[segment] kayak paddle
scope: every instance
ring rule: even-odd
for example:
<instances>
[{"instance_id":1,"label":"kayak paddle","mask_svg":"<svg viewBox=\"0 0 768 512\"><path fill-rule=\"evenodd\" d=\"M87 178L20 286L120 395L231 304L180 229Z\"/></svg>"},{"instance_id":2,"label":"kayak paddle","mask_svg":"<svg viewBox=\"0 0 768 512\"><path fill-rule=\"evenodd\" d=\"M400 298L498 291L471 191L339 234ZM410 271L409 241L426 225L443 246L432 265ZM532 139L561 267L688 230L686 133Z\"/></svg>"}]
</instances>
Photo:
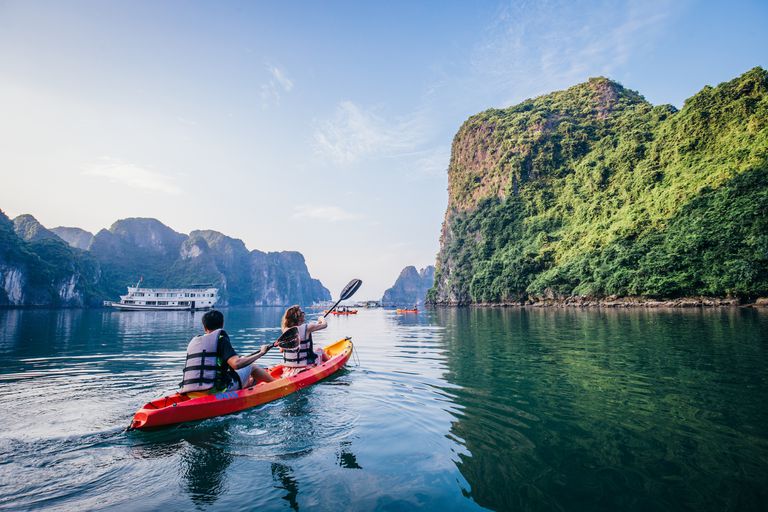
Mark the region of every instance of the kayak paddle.
<instances>
[{"instance_id":1,"label":"kayak paddle","mask_svg":"<svg viewBox=\"0 0 768 512\"><path fill-rule=\"evenodd\" d=\"M274 342L273 346L290 349L296 348L299 342L298 337L298 328L295 326L289 328Z\"/></svg>"},{"instance_id":2,"label":"kayak paddle","mask_svg":"<svg viewBox=\"0 0 768 512\"><path fill-rule=\"evenodd\" d=\"M363 282L359 279L352 279L344 288L341 293L339 299L323 316L323 318L327 317L338 305L340 302L349 298L359 289Z\"/></svg>"},{"instance_id":3,"label":"kayak paddle","mask_svg":"<svg viewBox=\"0 0 768 512\"><path fill-rule=\"evenodd\" d=\"M259 350L250 354L245 357L250 357L260 353L267 354L265 353L274 347L279 347L285 349L292 349L299 345L298 334L298 328L294 326L288 329L283 333L280 336L275 342L263 345Z\"/></svg>"}]
</instances>

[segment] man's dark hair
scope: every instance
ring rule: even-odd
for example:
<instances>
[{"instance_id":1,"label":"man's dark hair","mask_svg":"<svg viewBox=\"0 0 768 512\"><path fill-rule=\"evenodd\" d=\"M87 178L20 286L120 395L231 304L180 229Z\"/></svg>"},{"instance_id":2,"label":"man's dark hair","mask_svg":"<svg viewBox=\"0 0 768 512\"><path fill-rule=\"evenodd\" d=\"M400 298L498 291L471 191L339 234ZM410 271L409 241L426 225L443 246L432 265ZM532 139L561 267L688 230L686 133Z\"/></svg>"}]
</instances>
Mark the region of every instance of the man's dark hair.
<instances>
[{"instance_id":1,"label":"man's dark hair","mask_svg":"<svg viewBox=\"0 0 768 512\"><path fill-rule=\"evenodd\" d=\"M202 315L202 323L205 329L209 331L214 331L214 330L223 328L224 324L224 316L220 311L216 310L211 310Z\"/></svg>"}]
</instances>

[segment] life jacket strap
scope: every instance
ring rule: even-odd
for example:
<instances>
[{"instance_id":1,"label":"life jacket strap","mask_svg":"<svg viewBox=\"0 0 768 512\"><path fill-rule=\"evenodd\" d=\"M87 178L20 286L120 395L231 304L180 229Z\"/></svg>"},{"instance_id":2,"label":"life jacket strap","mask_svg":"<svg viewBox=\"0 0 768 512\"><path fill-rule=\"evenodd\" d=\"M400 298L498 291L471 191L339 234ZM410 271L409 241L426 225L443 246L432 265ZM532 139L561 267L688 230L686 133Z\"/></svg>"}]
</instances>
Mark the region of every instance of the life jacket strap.
<instances>
[{"instance_id":1,"label":"life jacket strap","mask_svg":"<svg viewBox=\"0 0 768 512\"><path fill-rule=\"evenodd\" d=\"M187 354L186 358L187 360L197 358L203 358L207 357L212 358L213 356L212 354L207 352L204 349L202 352L196 353Z\"/></svg>"},{"instance_id":2,"label":"life jacket strap","mask_svg":"<svg viewBox=\"0 0 768 512\"><path fill-rule=\"evenodd\" d=\"M206 355L206 350L203 350L202 353L201 360L201 364L199 370L199 379L203 380L204 374L204 370Z\"/></svg>"},{"instance_id":3,"label":"life jacket strap","mask_svg":"<svg viewBox=\"0 0 768 512\"><path fill-rule=\"evenodd\" d=\"M204 370L216 371L220 368L219 367L215 365L210 365L200 364L202 365L190 366L184 368L183 372L195 371L196 370L201 370L206 371Z\"/></svg>"},{"instance_id":4,"label":"life jacket strap","mask_svg":"<svg viewBox=\"0 0 768 512\"><path fill-rule=\"evenodd\" d=\"M194 378L192 379L187 379L183 380L180 384L180 386L183 386L189 384L213 383L214 383L218 380L214 378Z\"/></svg>"}]
</instances>

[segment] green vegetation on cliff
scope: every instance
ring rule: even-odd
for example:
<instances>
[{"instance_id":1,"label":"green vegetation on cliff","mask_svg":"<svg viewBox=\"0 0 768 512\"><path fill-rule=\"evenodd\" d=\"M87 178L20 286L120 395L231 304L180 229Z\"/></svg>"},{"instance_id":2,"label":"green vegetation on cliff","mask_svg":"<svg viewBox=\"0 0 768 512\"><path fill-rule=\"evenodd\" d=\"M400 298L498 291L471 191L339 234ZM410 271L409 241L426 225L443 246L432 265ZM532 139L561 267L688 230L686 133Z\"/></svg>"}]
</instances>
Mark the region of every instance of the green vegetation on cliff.
<instances>
[{"instance_id":1,"label":"green vegetation on cliff","mask_svg":"<svg viewBox=\"0 0 768 512\"><path fill-rule=\"evenodd\" d=\"M17 305L16 300L22 300L24 305L67 306L79 306L100 304L103 291L98 287L99 273L99 265L90 254L72 247L42 226L30 215L21 216L13 222L0 209L0 306Z\"/></svg>"},{"instance_id":2,"label":"green vegetation on cliff","mask_svg":"<svg viewBox=\"0 0 768 512\"><path fill-rule=\"evenodd\" d=\"M679 297L688 295L751 296L768 293L768 72L757 67L738 78L714 88L708 86L687 101L679 112L670 106L652 106L637 94L603 77L502 110L490 110L470 118L455 137L449 171L449 199L431 301L442 303L498 302L522 301L547 295Z\"/></svg>"}]
</instances>

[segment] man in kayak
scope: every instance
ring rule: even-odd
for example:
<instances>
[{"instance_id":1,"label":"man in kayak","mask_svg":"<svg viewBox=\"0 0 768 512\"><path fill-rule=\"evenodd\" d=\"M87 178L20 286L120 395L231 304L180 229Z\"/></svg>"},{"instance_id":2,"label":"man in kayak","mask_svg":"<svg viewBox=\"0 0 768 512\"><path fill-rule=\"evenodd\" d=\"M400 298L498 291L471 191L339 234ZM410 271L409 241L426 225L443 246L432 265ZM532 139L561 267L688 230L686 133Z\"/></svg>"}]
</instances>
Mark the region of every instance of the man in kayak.
<instances>
[{"instance_id":1,"label":"man in kayak","mask_svg":"<svg viewBox=\"0 0 768 512\"><path fill-rule=\"evenodd\" d=\"M205 313L202 318L205 334L193 337L188 346L180 392L195 395L199 395L246 388L258 382L270 382L274 380L268 372L252 363L267 353L273 344L262 345L260 351L248 356L238 356L232 347L228 334L223 330L224 318L220 311L212 310Z\"/></svg>"}]
</instances>

